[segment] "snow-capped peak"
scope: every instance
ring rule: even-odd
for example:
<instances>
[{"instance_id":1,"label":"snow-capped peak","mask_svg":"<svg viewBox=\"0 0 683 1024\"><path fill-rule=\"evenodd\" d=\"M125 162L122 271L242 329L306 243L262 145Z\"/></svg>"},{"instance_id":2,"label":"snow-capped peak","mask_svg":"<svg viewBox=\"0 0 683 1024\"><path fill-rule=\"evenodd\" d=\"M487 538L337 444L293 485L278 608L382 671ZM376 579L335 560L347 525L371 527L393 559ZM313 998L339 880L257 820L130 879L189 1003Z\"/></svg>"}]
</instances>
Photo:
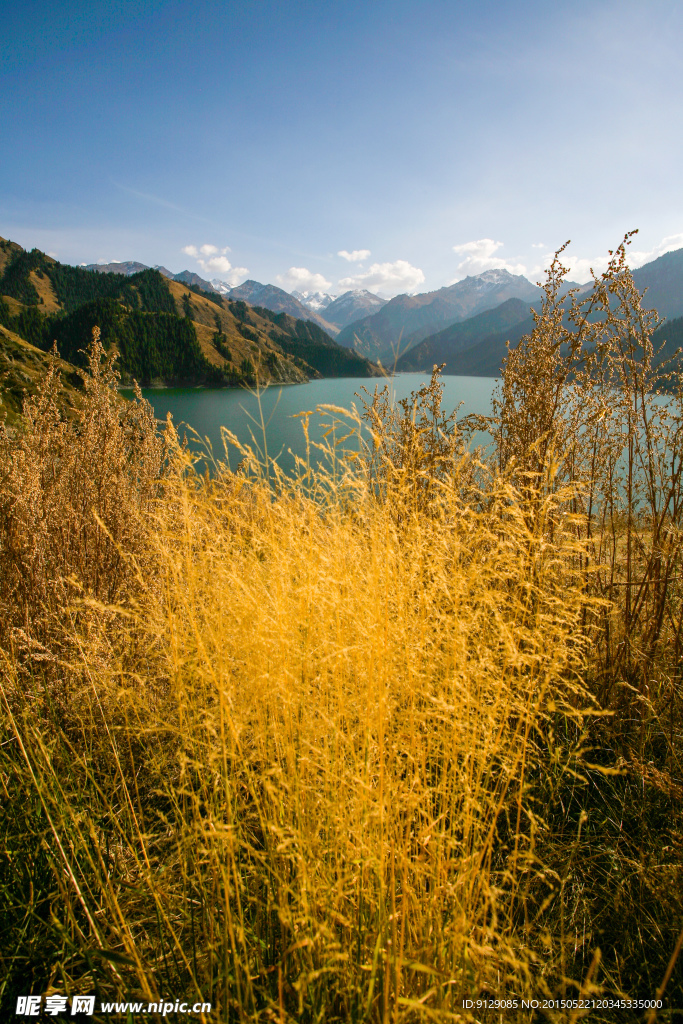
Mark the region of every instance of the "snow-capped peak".
<instances>
[{"instance_id":1,"label":"snow-capped peak","mask_svg":"<svg viewBox=\"0 0 683 1024\"><path fill-rule=\"evenodd\" d=\"M317 312L324 309L334 301L337 296L326 293L314 292L315 293L294 291L290 293L300 302L308 308Z\"/></svg>"}]
</instances>

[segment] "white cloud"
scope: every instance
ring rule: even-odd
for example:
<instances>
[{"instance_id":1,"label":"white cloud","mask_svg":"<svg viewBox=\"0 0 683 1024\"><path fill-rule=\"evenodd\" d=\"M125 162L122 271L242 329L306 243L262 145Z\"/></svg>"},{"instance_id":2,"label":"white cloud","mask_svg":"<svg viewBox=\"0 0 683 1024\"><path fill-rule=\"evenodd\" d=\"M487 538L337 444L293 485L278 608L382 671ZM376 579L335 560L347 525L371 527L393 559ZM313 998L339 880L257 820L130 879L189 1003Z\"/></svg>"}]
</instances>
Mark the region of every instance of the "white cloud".
<instances>
[{"instance_id":1,"label":"white cloud","mask_svg":"<svg viewBox=\"0 0 683 1024\"><path fill-rule=\"evenodd\" d=\"M423 271L404 260L397 260L391 263L374 263L368 270L353 277L342 278L339 282L339 286L346 289L371 288L379 289L387 293L396 294L415 291L426 280Z\"/></svg>"},{"instance_id":2,"label":"white cloud","mask_svg":"<svg viewBox=\"0 0 683 1024\"><path fill-rule=\"evenodd\" d=\"M361 262L369 258L371 254L370 250L362 249L364 250L354 250L351 252L344 250L339 251L337 255L350 262Z\"/></svg>"},{"instance_id":3,"label":"white cloud","mask_svg":"<svg viewBox=\"0 0 683 1024\"><path fill-rule=\"evenodd\" d=\"M560 257L561 264L569 269L566 280L576 283L582 284L589 280L591 275L591 268L598 274L602 273L607 267L609 260L608 255L591 258L576 256L565 250ZM554 258L554 252L546 252L541 258L542 262L528 269L526 276L533 283L545 283L546 273Z\"/></svg>"},{"instance_id":4,"label":"white cloud","mask_svg":"<svg viewBox=\"0 0 683 1024\"><path fill-rule=\"evenodd\" d=\"M598 275L606 270L609 262L609 256L605 255L592 258L575 257L565 252L559 257L563 265L569 268L568 279L582 284L591 280L591 271ZM544 258L544 269L549 266L553 258L553 254L547 254Z\"/></svg>"},{"instance_id":5,"label":"white cloud","mask_svg":"<svg viewBox=\"0 0 683 1024\"><path fill-rule=\"evenodd\" d=\"M234 269L226 256L220 255L215 256L208 260L198 259L198 262L205 273L222 274L228 274Z\"/></svg>"},{"instance_id":6,"label":"white cloud","mask_svg":"<svg viewBox=\"0 0 683 1024\"><path fill-rule=\"evenodd\" d=\"M240 267L233 267L225 279L228 284L232 287L234 287L243 282L248 278L249 274L248 268Z\"/></svg>"},{"instance_id":7,"label":"white cloud","mask_svg":"<svg viewBox=\"0 0 683 1024\"><path fill-rule=\"evenodd\" d=\"M224 255L231 251L229 247L218 248L217 246L205 243L200 248L199 252L204 256L212 256L219 254ZM194 249L194 247L187 247L190 248Z\"/></svg>"},{"instance_id":8,"label":"white cloud","mask_svg":"<svg viewBox=\"0 0 683 1024\"><path fill-rule=\"evenodd\" d=\"M467 276L475 276L491 269L501 269L517 275L526 274L527 269L524 264L511 262L494 255L505 243L486 238L453 246L453 251L457 254L465 257L457 267L457 275L451 283L456 282Z\"/></svg>"},{"instance_id":9,"label":"white cloud","mask_svg":"<svg viewBox=\"0 0 683 1024\"><path fill-rule=\"evenodd\" d=\"M664 237L652 250L646 251L640 251L631 249L627 249L627 262L634 269L657 258L667 252L675 250L683 247L683 233L679 233Z\"/></svg>"},{"instance_id":10,"label":"white cloud","mask_svg":"<svg viewBox=\"0 0 683 1024\"><path fill-rule=\"evenodd\" d=\"M591 282L591 270L598 276L607 269L609 262L609 257L606 253L592 258L576 256L565 249L560 258L563 265L569 268L568 278L580 284ZM650 250L637 250L627 247L626 252L626 261L631 269L636 269L647 263L652 261L665 253L683 247L683 233L678 233L664 238ZM543 262L541 266L534 267L529 273L530 279L535 280L551 265L554 253L546 253L542 258Z\"/></svg>"},{"instance_id":11,"label":"white cloud","mask_svg":"<svg viewBox=\"0 0 683 1024\"><path fill-rule=\"evenodd\" d=\"M531 247L533 248L540 249L545 249L546 247L545 243L532 243Z\"/></svg>"},{"instance_id":12,"label":"white cloud","mask_svg":"<svg viewBox=\"0 0 683 1024\"><path fill-rule=\"evenodd\" d=\"M247 268L232 266L226 254L231 251L228 246L220 248L212 244L206 243L199 247L190 244L182 248L182 252L196 260L203 274L210 279L217 277L234 287L246 278L249 272Z\"/></svg>"},{"instance_id":13,"label":"white cloud","mask_svg":"<svg viewBox=\"0 0 683 1024\"><path fill-rule=\"evenodd\" d=\"M306 268L300 267L290 267L286 274L276 276L276 280L280 286L289 291L296 290L303 293L306 292L327 291L331 286L331 282L324 278L322 274L312 272Z\"/></svg>"}]
</instances>

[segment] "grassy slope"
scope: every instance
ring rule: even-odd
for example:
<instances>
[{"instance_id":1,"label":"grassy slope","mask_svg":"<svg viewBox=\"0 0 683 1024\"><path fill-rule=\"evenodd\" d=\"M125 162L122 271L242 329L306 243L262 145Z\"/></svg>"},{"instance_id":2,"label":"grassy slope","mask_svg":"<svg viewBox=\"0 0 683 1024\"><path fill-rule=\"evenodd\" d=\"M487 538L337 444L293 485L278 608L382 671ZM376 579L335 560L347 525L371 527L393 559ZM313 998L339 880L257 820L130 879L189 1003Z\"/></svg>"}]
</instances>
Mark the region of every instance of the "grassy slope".
<instances>
[{"instance_id":1,"label":"grassy slope","mask_svg":"<svg viewBox=\"0 0 683 1024\"><path fill-rule=\"evenodd\" d=\"M27 307L23 304L13 297L5 295L2 297L8 306L12 315L16 316Z\"/></svg>"},{"instance_id":2,"label":"grassy slope","mask_svg":"<svg viewBox=\"0 0 683 1024\"><path fill-rule=\"evenodd\" d=\"M6 413L7 423L11 426L17 423L25 395L35 394L38 385L47 372L51 359L50 355L24 341L21 337L8 329L0 326L0 416ZM62 408L67 411L78 405L79 397L75 386L79 380L76 370L72 365L59 359L63 387L61 397Z\"/></svg>"},{"instance_id":3,"label":"grassy slope","mask_svg":"<svg viewBox=\"0 0 683 1024\"><path fill-rule=\"evenodd\" d=\"M256 335L253 339L245 337L240 330L240 322L227 306L220 305L190 291L180 282L168 281L168 286L175 303L177 314L182 317L185 313L184 296L190 295L191 318L195 324L198 339L204 355L211 364L225 370L230 365L215 347L214 339L217 334L216 317L220 323L221 333L225 335L233 366L239 367L244 359L249 359L255 366L259 366L262 379L274 382L300 383L317 374L296 365L293 360L285 356L281 357L279 371L272 372L266 365L266 358L270 352L280 352L279 348L273 344L269 336L270 324L251 310L248 315L248 328Z\"/></svg>"},{"instance_id":4,"label":"grassy slope","mask_svg":"<svg viewBox=\"0 0 683 1024\"><path fill-rule=\"evenodd\" d=\"M37 292L41 301L40 304L46 313L58 312L62 308L49 277L43 274L39 274L35 271L32 271L29 276L31 281Z\"/></svg>"}]
</instances>

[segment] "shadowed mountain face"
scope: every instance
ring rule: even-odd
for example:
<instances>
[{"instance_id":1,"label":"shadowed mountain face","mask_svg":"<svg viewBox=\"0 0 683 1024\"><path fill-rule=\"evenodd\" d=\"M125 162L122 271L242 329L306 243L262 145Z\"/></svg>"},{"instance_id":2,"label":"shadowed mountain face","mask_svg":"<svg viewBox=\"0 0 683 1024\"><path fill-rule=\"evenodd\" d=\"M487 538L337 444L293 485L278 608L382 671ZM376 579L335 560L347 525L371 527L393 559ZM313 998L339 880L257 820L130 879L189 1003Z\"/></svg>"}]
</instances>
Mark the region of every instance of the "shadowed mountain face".
<instances>
[{"instance_id":1,"label":"shadowed mountain face","mask_svg":"<svg viewBox=\"0 0 683 1024\"><path fill-rule=\"evenodd\" d=\"M636 270L632 274L635 284L641 292L647 288L643 301L643 306L648 309L656 309L661 316L669 319L683 316L683 248L664 255Z\"/></svg>"},{"instance_id":2,"label":"shadowed mountain face","mask_svg":"<svg viewBox=\"0 0 683 1024\"><path fill-rule=\"evenodd\" d=\"M451 352L448 358L445 354L442 360L448 362L444 373L465 376L500 377L503 362L507 353L507 341L513 349L524 336L530 334L534 327L533 317L529 316L505 329L483 337L471 347ZM652 336L653 347L658 354L655 361L660 363L672 358L680 365L680 361L675 358L676 350L683 346L683 318L666 320ZM425 339L429 342L433 339Z\"/></svg>"},{"instance_id":3,"label":"shadowed mountain face","mask_svg":"<svg viewBox=\"0 0 683 1024\"><path fill-rule=\"evenodd\" d=\"M446 363L445 374L496 377L500 375L508 340L512 349L527 334L533 330L534 322L529 313L529 303L511 299L494 309L453 325L428 337L408 351L397 363L397 370L430 371L434 363ZM634 281L641 293L646 289L642 305L647 309L655 309L665 321L652 337L655 350L665 345L658 359L663 360L672 356L683 340L683 249L666 254L632 272ZM591 286L583 286L580 292L587 292Z\"/></svg>"},{"instance_id":4,"label":"shadowed mountain face","mask_svg":"<svg viewBox=\"0 0 683 1024\"><path fill-rule=\"evenodd\" d=\"M522 322L529 322L529 302L520 299L512 298L495 307L466 320L460 321L425 339L406 352L397 362L396 369L400 371L431 371L434 364L446 363L445 374L460 372L452 368L459 355L484 341L509 330Z\"/></svg>"},{"instance_id":5,"label":"shadowed mountain face","mask_svg":"<svg viewBox=\"0 0 683 1024\"><path fill-rule=\"evenodd\" d=\"M309 320L316 324L329 334L335 336L338 332L338 328L318 314L305 306L290 294L282 289L272 285L265 285L257 281L249 280L240 285L233 288L226 294L230 298L246 301L251 305L263 307L276 312L285 312L297 319Z\"/></svg>"},{"instance_id":6,"label":"shadowed mountain face","mask_svg":"<svg viewBox=\"0 0 683 1024\"><path fill-rule=\"evenodd\" d=\"M379 359L390 365L394 359L393 351L398 347L405 352L425 338L449 325L499 305L507 299L516 298L531 303L539 298L540 290L526 279L503 270L490 270L434 292L419 294L414 296L400 295L391 300L376 313L344 328L338 336L338 342L356 349L368 358Z\"/></svg>"},{"instance_id":7,"label":"shadowed mountain face","mask_svg":"<svg viewBox=\"0 0 683 1024\"><path fill-rule=\"evenodd\" d=\"M530 334L534 327L533 316L527 315L527 317L508 327L484 336L474 345L451 354L444 372L448 374L467 376L478 376L494 378L500 377L502 364L507 352L507 341L513 349L525 335Z\"/></svg>"},{"instance_id":8,"label":"shadowed mountain face","mask_svg":"<svg viewBox=\"0 0 683 1024\"><path fill-rule=\"evenodd\" d=\"M175 275L171 275L173 280L187 285L199 287L203 291L210 292L218 292L212 283L202 278L195 273L186 270Z\"/></svg>"}]
</instances>

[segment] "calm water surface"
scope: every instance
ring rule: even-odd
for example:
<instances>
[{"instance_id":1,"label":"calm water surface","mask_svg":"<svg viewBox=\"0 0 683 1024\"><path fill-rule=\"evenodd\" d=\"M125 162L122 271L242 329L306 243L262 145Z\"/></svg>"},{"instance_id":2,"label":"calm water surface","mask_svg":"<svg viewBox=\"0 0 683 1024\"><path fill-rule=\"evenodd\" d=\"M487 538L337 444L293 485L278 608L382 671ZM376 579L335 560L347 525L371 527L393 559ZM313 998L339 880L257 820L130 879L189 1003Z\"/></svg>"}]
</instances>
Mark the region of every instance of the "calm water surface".
<instances>
[{"instance_id":1,"label":"calm water surface","mask_svg":"<svg viewBox=\"0 0 683 1024\"><path fill-rule=\"evenodd\" d=\"M266 388L261 394L261 407L266 424L266 440L269 456L276 456L283 469L290 472L294 463L294 454L305 457L305 442L301 421L297 414L310 411L309 432L312 441L320 441L331 420L331 413L316 414L316 407L327 404L350 410L354 404L360 412L363 406L356 396L364 385L372 394L375 385L384 386L377 378L337 378L312 381L305 384ZM258 402L255 396L241 389L170 388L166 389L143 389L143 394L151 403L158 418L164 420L168 411L181 435L186 427L190 427L211 446L216 458L226 458L220 428L227 427L241 442L263 450L264 443ZM446 376L442 378L444 384L443 407L448 414L460 405L459 416L471 413L488 414L491 410L491 399L495 381L489 378ZM429 374L398 374L388 382L396 400L407 397L429 379ZM234 447L228 454L231 466L235 467L239 457ZM188 439L194 444L188 430Z\"/></svg>"}]
</instances>

